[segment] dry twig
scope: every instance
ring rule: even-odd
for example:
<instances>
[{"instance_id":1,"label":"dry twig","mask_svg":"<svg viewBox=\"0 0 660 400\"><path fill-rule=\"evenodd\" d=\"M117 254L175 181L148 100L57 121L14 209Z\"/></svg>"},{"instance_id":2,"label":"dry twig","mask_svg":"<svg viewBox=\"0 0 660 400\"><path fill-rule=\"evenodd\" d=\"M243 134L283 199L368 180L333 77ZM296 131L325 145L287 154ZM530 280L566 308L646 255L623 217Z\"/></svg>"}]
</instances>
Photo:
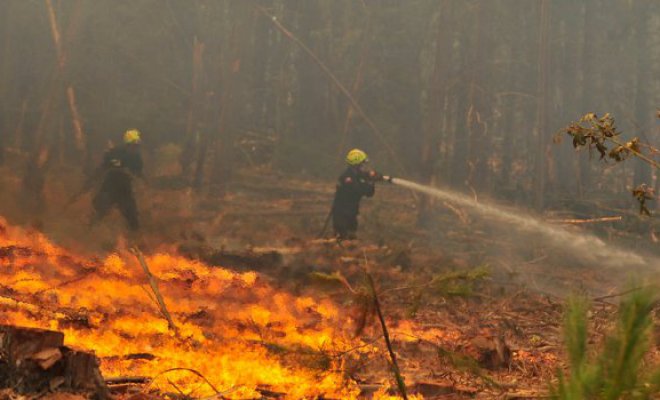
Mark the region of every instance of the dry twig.
<instances>
[{"instance_id":1,"label":"dry twig","mask_svg":"<svg viewBox=\"0 0 660 400\"><path fill-rule=\"evenodd\" d=\"M408 399L404 380L401 374L395 353L392 346L386 323L383 316L378 296L375 287L373 279L368 269L368 261L365 252L364 256L365 260L364 268L367 281L372 297L374 306L381 325L385 342L390 356L392 369L395 376L398 388L404 400Z\"/></svg>"}]
</instances>

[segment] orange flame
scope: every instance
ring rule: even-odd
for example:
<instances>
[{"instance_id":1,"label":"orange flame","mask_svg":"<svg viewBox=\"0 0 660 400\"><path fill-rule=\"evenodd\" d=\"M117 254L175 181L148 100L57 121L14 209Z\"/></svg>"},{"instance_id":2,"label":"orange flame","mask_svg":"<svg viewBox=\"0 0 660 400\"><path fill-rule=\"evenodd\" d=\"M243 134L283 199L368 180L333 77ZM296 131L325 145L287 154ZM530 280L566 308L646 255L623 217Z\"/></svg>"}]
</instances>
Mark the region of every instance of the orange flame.
<instances>
[{"instance_id":1,"label":"orange flame","mask_svg":"<svg viewBox=\"0 0 660 400\"><path fill-rule=\"evenodd\" d=\"M59 330L65 333L67 345L93 351L101 358L103 376L154 376L152 387L172 392L172 385L190 395L201 396L215 395L215 391L197 376L183 370L164 371L179 368L190 368L198 371L229 398L244 398L257 395L256 391L261 387L288 394L287 398L312 398L320 396L345 399L358 398L358 385L342 376L342 359L334 355L360 345L360 352L372 352L376 349L349 338L338 309L332 302L308 297L296 297L269 284L265 278L254 272L240 273L214 266L208 266L176 255L161 253L146 257L147 264L159 283L160 291L179 331L176 336L161 316L143 272L131 254L117 253L97 262L72 254L53 244L42 235L10 226L0 217L0 323Z\"/></svg>"}]
</instances>

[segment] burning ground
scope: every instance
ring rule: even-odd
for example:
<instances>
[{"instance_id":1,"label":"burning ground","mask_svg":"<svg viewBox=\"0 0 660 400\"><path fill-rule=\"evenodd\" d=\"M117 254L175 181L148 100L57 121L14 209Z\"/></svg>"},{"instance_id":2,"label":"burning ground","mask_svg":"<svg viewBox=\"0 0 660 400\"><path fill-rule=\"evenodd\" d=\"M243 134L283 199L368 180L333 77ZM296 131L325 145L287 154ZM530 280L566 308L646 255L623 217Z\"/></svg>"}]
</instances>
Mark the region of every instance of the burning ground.
<instances>
[{"instance_id":1,"label":"burning ground","mask_svg":"<svg viewBox=\"0 0 660 400\"><path fill-rule=\"evenodd\" d=\"M147 263L158 278L164 299L176 322L178 334L169 329L167 321L161 317L142 271L130 253L116 253L102 260L91 260L78 257L53 245L41 235L10 227L2 220L0 238L0 258L2 265L2 323L59 330L65 332L67 344L94 351L101 358L104 377L145 375L153 378L160 372L179 367L195 368L222 391L233 390L231 397L244 398L256 395L255 389L269 386L297 398L325 395L338 398L353 398L358 390L355 384L345 380L340 373L342 358L335 355L360 343L346 338L337 307L329 301L318 301L309 297L295 297L275 288L264 277L253 272L237 273L218 267L211 267L177 256L161 253L147 257ZM171 371L154 380L153 387L172 386L201 395L215 394L211 388L200 383L199 377L187 371ZM322 364L311 369L302 366L315 363ZM298 354L282 358L282 353ZM370 352L369 345L359 351Z\"/></svg>"}]
</instances>

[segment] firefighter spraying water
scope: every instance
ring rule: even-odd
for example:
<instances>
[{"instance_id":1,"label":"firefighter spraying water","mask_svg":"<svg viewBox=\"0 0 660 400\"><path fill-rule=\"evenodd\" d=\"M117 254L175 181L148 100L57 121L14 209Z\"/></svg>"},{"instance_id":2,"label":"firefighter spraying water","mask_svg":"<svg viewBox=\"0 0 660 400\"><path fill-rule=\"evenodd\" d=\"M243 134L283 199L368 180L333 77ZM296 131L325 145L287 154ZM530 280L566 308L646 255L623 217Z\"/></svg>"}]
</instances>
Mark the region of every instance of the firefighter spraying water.
<instances>
[{"instance_id":1,"label":"firefighter spraying water","mask_svg":"<svg viewBox=\"0 0 660 400\"><path fill-rule=\"evenodd\" d=\"M419 184L414 182L381 174L368 168L369 159L366 153L359 149L353 149L346 156L347 169L339 177L331 210L326 220L321 236L325 233L328 223L332 219L335 236L339 241L355 239L358 228L359 205L363 197L373 197L375 193L375 182L386 182L416 192L462 205L484 216L504 221L513 228L543 237L550 243L568 250L571 254L585 262L615 267L627 265L656 268L660 267L660 260L655 257L647 257L615 247L590 234L571 232L559 226L544 222L533 216L484 202L475 202L472 198L452 191ZM585 253L580 250L585 246L599 250L596 252Z\"/></svg>"},{"instance_id":2,"label":"firefighter spraying water","mask_svg":"<svg viewBox=\"0 0 660 400\"><path fill-rule=\"evenodd\" d=\"M322 235L326 232L328 220L332 218L334 234L338 240L351 240L356 238L358 227L358 220L360 200L364 197L373 197L375 193L375 182L392 182L392 177L384 175L373 170L368 169L367 165L369 161L367 154L363 151L359 149L354 149L348 152L345 160L348 166L338 179L336 190L331 210L323 230Z\"/></svg>"}]
</instances>

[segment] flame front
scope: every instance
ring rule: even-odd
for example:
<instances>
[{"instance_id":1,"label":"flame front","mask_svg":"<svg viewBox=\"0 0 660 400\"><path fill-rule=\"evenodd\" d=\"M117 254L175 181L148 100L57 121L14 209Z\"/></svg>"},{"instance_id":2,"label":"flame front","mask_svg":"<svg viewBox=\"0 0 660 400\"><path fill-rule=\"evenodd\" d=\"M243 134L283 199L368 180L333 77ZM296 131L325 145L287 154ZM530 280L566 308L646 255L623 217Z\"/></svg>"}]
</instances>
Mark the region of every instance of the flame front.
<instances>
[{"instance_id":1,"label":"flame front","mask_svg":"<svg viewBox=\"0 0 660 400\"><path fill-rule=\"evenodd\" d=\"M65 333L67 345L95 352L101 358L104 376L154 376L152 387L167 391L180 390L196 396L214 395L216 390L230 392L224 397L235 398L255 397L257 388L264 387L287 394L288 398L312 398L320 396L345 399L359 396L357 385L342 376L342 358L332 356L358 346L363 353L376 350L348 338L338 309L332 302L305 297L296 297L269 284L265 278L254 272L239 273L218 267L211 267L176 255L161 253L146 257L146 262L159 283L160 291L179 331L177 336L169 329L167 321L162 317L144 272L131 254L112 254L104 260L94 261L71 254L48 241L43 235L9 226L0 218L0 302L4 312L0 316L0 323L59 330ZM193 369L208 379L208 383L192 372L183 368Z\"/></svg>"}]
</instances>

